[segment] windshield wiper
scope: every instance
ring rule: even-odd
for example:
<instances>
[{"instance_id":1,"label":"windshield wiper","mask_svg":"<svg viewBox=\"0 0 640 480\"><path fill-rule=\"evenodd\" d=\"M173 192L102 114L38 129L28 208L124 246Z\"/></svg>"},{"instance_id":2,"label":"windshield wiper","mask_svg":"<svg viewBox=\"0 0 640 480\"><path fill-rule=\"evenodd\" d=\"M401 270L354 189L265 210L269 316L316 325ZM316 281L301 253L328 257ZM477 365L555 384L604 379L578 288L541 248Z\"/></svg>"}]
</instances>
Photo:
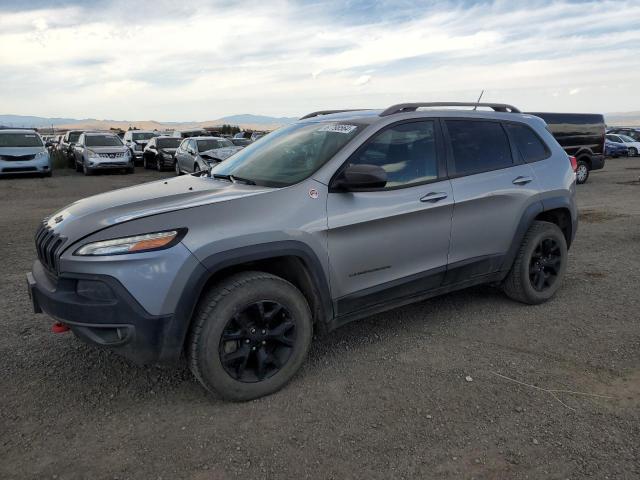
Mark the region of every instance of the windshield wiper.
<instances>
[{"instance_id":1,"label":"windshield wiper","mask_svg":"<svg viewBox=\"0 0 640 480\"><path fill-rule=\"evenodd\" d=\"M212 178L218 178L227 180L233 183L243 183L247 185L256 185L256 183L252 180L228 174L220 174L214 173Z\"/></svg>"}]
</instances>

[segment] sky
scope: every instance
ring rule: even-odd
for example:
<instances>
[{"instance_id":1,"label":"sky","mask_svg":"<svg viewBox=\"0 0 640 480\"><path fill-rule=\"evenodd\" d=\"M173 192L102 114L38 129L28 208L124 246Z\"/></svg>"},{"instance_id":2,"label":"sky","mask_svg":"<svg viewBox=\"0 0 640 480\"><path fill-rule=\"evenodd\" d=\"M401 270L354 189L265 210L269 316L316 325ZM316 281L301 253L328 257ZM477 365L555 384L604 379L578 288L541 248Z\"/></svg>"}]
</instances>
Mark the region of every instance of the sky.
<instances>
[{"instance_id":1,"label":"sky","mask_svg":"<svg viewBox=\"0 0 640 480\"><path fill-rule=\"evenodd\" d=\"M258 1L149 0L45 1L0 0L0 114L129 120L188 121L214 120L227 115L247 113L275 116L298 116L319 109L350 108L381 108L404 101L474 101L484 89L484 101L511 103L526 111L624 112L640 110L640 0L592 1L511 0L461 1L380 0L302 1L280 0Z\"/></svg>"}]
</instances>

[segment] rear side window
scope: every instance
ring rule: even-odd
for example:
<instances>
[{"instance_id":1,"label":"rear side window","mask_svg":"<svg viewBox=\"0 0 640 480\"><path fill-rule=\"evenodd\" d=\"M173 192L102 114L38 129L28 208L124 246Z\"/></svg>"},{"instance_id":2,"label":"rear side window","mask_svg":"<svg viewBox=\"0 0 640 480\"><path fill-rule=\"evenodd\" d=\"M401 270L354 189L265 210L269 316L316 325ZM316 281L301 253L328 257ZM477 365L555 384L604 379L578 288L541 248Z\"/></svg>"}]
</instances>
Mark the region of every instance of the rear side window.
<instances>
[{"instance_id":1,"label":"rear side window","mask_svg":"<svg viewBox=\"0 0 640 480\"><path fill-rule=\"evenodd\" d=\"M379 133L358 153L350 159L349 164L370 164L379 166L385 170L387 174L386 188L411 185L436 179L438 174L435 135L435 125L433 121L420 121L401 124L388 128Z\"/></svg>"},{"instance_id":2,"label":"rear side window","mask_svg":"<svg viewBox=\"0 0 640 480\"><path fill-rule=\"evenodd\" d=\"M524 162L529 163L539 161L549 157L550 151L534 131L529 127L525 125L506 124L505 127L513 140Z\"/></svg>"},{"instance_id":3,"label":"rear side window","mask_svg":"<svg viewBox=\"0 0 640 480\"><path fill-rule=\"evenodd\" d=\"M513 161L509 142L505 132L500 123L496 122L469 120L445 120L454 157L454 175L467 175L509 167L513 165Z\"/></svg>"}]
</instances>

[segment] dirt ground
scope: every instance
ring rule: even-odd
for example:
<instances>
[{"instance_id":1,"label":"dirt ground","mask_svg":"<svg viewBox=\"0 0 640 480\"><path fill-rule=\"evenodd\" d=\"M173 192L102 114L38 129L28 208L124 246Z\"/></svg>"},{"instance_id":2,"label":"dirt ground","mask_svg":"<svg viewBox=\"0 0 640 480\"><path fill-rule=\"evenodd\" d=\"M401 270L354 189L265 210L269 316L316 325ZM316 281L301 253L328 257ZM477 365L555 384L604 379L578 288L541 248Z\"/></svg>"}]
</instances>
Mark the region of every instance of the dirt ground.
<instances>
[{"instance_id":1,"label":"dirt ground","mask_svg":"<svg viewBox=\"0 0 640 480\"><path fill-rule=\"evenodd\" d=\"M111 353L86 346L69 334L53 335L46 315L33 315L26 290L25 274L34 258L33 234L39 221L59 207L92 194L171 175L137 169L137 174L88 177L59 171L50 179L20 178L0 179L0 463L0 478L132 478L155 479L307 478L322 479L459 478L640 479L640 216L640 158L609 160L604 171L594 172L587 184L577 188L582 217L564 285L554 300L541 306L523 306L490 287L474 288L391 311L349 325L324 338L317 338L304 368L284 390L270 397L243 404L226 403L207 395L186 369L139 368Z\"/></svg>"}]
</instances>

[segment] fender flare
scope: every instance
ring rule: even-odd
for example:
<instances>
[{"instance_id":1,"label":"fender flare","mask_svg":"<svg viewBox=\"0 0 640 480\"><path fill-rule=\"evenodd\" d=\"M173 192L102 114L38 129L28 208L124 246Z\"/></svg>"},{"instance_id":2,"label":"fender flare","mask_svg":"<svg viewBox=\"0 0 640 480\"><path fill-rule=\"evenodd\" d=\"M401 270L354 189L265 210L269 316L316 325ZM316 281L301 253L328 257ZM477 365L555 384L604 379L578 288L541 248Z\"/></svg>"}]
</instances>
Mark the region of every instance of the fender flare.
<instances>
[{"instance_id":1,"label":"fender flare","mask_svg":"<svg viewBox=\"0 0 640 480\"><path fill-rule=\"evenodd\" d=\"M504 259L501 270L505 275L509 272L526 233L537 216L543 212L561 208L565 208L570 212L571 220L571 233L568 247L573 240L577 230L577 217L574 212L574 208L568 198L564 196L556 196L535 201L527 207L522 215L517 227L510 247Z\"/></svg>"},{"instance_id":2,"label":"fender flare","mask_svg":"<svg viewBox=\"0 0 640 480\"><path fill-rule=\"evenodd\" d=\"M333 319L333 309L328 282L320 261L311 248L302 242L291 240L286 240L246 246L215 253L201 260L200 264L192 274L180 295L174 314L174 318L164 335L167 340L162 350L162 358L168 360L176 359L181 352L189 330L194 311L207 283L215 273L223 269L249 262L287 256L294 256L300 259L308 272L310 280L318 296L320 309L320 323L326 324Z\"/></svg>"}]
</instances>

